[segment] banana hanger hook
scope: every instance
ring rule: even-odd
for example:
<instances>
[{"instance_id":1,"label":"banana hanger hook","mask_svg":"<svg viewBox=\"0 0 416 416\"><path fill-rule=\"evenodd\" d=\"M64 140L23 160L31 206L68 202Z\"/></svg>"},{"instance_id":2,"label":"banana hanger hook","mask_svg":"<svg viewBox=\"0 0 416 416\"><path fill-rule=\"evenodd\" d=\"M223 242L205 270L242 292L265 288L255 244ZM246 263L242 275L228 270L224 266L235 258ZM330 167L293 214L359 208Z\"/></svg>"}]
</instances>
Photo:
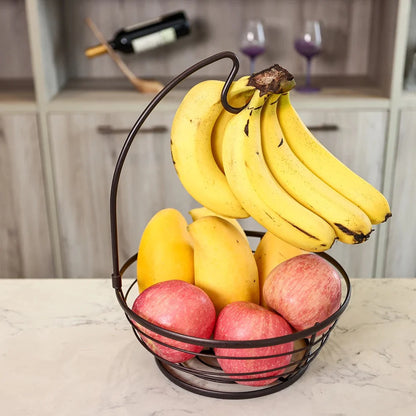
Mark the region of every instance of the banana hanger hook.
<instances>
[{"instance_id":1,"label":"banana hanger hook","mask_svg":"<svg viewBox=\"0 0 416 416\"><path fill-rule=\"evenodd\" d=\"M177 85L186 78L195 72L204 67L222 59L231 59L233 64L230 72L225 82L221 95L221 103L228 112L237 113L243 108L235 108L230 105L227 100L228 91L239 69L239 60L233 52L225 51L213 55L202 60L191 66L170 81L150 102L138 118L133 126L126 139L118 157L113 175L110 196L110 218L113 266L112 283L114 289L120 290L122 286L121 281L121 274L119 266L117 223L117 212L116 207L117 191L122 168L126 157L132 143L136 135L146 119L161 100ZM127 261L131 262L135 260L136 254Z\"/></svg>"}]
</instances>

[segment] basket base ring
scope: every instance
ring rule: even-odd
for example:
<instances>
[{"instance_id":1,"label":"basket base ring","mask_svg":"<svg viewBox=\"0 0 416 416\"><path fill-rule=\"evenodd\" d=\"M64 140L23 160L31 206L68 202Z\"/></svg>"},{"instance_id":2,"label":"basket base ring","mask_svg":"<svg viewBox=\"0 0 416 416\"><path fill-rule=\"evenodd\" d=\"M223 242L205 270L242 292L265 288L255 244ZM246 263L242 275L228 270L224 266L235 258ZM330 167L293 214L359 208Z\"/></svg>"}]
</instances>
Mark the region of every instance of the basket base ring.
<instances>
[{"instance_id":1,"label":"basket base ring","mask_svg":"<svg viewBox=\"0 0 416 416\"><path fill-rule=\"evenodd\" d=\"M284 381L274 385L257 388L253 390L239 391L226 391L210 389L185 380L177 375L172 371L169 370L169 364L159 359L155 356L155 360L158 367L162 374L166 377L173 383L180 387L193 393L208 397L223 399L246 399L260 397L274 393L292 385L296 381L303 375L308 367L308 363L301 368L292 376ZM242 388L247 386L241 386ZM235 382L234 384L238 386Z\"/></svg>"}]
</instances>

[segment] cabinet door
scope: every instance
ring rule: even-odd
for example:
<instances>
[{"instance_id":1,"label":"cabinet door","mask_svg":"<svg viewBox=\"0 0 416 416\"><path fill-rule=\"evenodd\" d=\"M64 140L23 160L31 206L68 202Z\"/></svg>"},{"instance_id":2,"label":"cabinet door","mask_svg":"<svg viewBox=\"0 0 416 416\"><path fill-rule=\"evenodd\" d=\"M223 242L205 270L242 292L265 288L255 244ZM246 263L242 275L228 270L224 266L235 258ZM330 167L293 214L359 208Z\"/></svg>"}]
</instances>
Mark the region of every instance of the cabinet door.
<instances>
[{"instance_id":1,"label":"cabinet door","mask_svg":"<svg viewBox=\"0 0 416 416\"><path fill-rule=\"evenodd\" d=\"M1 114L0 119L0 187L1 191L0 208L0 278L49 278L54 277L52 252L48 224L45 194L41 163L41 159L37 127L37 119L35 114Z\"/></svg>"},{"instance_id":2,"label":"cabinet door","mask_svg":"<svg viewBox=\"0 0 416 416\"><path fill-rule=\"evenodd\" d=\"M318 128L312 131L322 144L350 168L377 188L381 190L383 161L386 133L387 111L345 111L323 111L318 111L303 111L299 112L306 125ZM357 245L349 245L336 241L333 247L327 252L341 263L351 277L372 277L375 260L377 239L376 234L379 226L375 226L375 230L367 242ZM327 130L319 128L326 125L336 126L337 130Z\"/></svg>"},{"instance_id":3,"label":"cabinet door","mask_svg":"<svg viewBox=\"0 0 416 416\"><path fill-rule=\"evenodd\" d=\"M395 171L393 182L392 209L393 216L389 221L389 228L385 268L385 273L386 277L416 277L415 237L416 223L415 209L416 197L416 170L415 166L416 154L416 142L415 138L416 124L416 110L403 110L401 114L396 160Z\"/></svg>"},{"instance_id":4,"label":"cabinet door","mask_svg":"<svg viewBox=\"0 0 416 416\"><path fill-rule=\"evenodd\" d=\"M64 114L56 113L49 116L52 155L54 165L59 221L64 272L65 277L109 277L112 271L109 204L110 188L116 161L127 136L127 132L136 120L137 114L74 113ZM196 204L183 188L174 169L170 152L170 129L173 113L160 112L151 116L136 137L129 151L121 175L117 196L118 233L120 265L137 250L141 234L150 218L161 208L172 207L179 209L184 215ZM126 275L135 275L135 270L130 269ZM154 126L160 126L166 130L161 132Z\"/></svg>"}]
</instances>

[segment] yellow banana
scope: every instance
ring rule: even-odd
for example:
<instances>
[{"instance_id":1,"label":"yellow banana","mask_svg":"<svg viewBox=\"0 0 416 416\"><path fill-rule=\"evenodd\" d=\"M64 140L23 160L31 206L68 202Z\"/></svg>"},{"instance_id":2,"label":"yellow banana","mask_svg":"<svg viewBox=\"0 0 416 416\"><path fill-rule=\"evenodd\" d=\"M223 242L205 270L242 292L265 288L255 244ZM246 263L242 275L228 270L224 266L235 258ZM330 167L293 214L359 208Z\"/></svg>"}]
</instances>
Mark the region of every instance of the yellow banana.
<instances>
[{"instance_id":1,"label":"yellow banana","mask_svg":"<svg viewBox=\"0 0 416 416\"><path fill-rule=\"evenodd\" d=\"M205 207L198 207L200 208L195 208L190 210L189 213L193 221L194 221L200 218L208 216L218 216L232 223L240 232L245 239L247 239L247 237L244 230L240 224L235 218L231 218L217 214Z\"/></svg>"},{"instance_id":2,"label":"yellow banana","mask_svg":"<svg viewBox=\"0 0 416 416\"><path fill-rule=\"evenodd\" d=\"M234 114L224 109L223 109L220 114L214 125L211 140L213 154L219 168L224 172L222 157L222 147L224 132L227 124ZM228 103L234 107L239 108L248 103L254 91L254 87L248 87L247 84L250 76L245 76L232 83L227 98Z\"/></svg>"},{"instance_id":3,"label":"yellow banana","mask_svg":"<svg viewBox=\"0 0 416 416\"><path fill-rule=\"evenodd\" d=\"M178 175L184 187L193 198L216 213L233 218L244 218L248 215L232 192L224 175L217 165L213 156L211 145L211 136L213 127L223 108L221 101L221 91L225 82L213 80L208 80L197 84L188 92L179 106L174 117L171 130L171 150L173 162Z\"/></svg>"},{"instance_id":4,"label":"yellow banana","mask_svg":"<svg viewBox=\"0 0 416 416\"><path fill-rule=\"evenodd\" d=\"M158 282L177 279L185 281L189 283L194 283L194 265L192 240L188 232L186 220L180 212L172 208L166 208L157 212L151 219L146 226L140 241L137 258L137 280L140 293L150 286Z\"/></svg>"},{"instance_id":5,"label":"yellow banana","mask_svg":"<svg viewBox=\"0 0 416 416\"><path fill-rule=\"evenodd\" d=\"M262 111L261 120L262 146L266 162L274 177L285 190L300 203L327 221L334 229L339 240L345 243L352 244L360 243L367 240L372 230L372 225L367 215L358 207L324 182L305 166L293 152L286 141L277 117L276 108L279 95L272 95L267 101Z\"/></svg>"},{"instance_id":6,"label":"yellow banana","mask_svg":"<svg viewBox=\"0 0 416 416\"><path fill-rule=\"evenodd\" d=\"M225 173L232 190L246 211L259 223L278 237L295 246L308 251L323 251L331 248L336 236L334 230L325 220L300 204L279 185L272 175L265 162L261 146L261 110L268 95L260 96L260 91L256 90L249 104L229 121L225 131L223 147L223 157Z\"/></svg>"},{"instance_id":7,"label":"yellow banana","mask_svg":"<svg viewBox=\"0 0 416 416\"><path fill-rule=\"evenodd\" d=\"M206 292L215 305L217 313L229 303L236 301L245 301L259 303L259 287L257 267L250 247L246 239L242 238L240 231L228 221L217 216L208 216L197 219L188 226L189 232L193 239L194 251L195 284Z\"/></svg>"},{"instance_id":8,"label":"yellow banana","mask_svg":"<svg viewBox=\"0 0 416 416\"><path fill-rule=\"evenodd\" d=\"M271 271L280 263L288 259L308 252L299 248L289 244L277 237L268 230L261 239L255 251L254 256L257 265L259 276L261 306L267 307L267 306L263 299L262 292L265 281Z\"/></svg>"},{"instance_id":9,"label":"yellow banana","mask_svg":"<svg viewBox=\"0 0 416 416\"><path fill-rule=\"evenodd\" d=\"M346 166L324 147L313 135L305 125L291 104L289 94L284 94L280 96L277 106L277 116L287 143L299 159L316 175L342 195L363 210L369 218L372 224L377 224L386 221L391 215L389 204L384 196L373 186L351 170Z\"/></svg>"}]
</instances>

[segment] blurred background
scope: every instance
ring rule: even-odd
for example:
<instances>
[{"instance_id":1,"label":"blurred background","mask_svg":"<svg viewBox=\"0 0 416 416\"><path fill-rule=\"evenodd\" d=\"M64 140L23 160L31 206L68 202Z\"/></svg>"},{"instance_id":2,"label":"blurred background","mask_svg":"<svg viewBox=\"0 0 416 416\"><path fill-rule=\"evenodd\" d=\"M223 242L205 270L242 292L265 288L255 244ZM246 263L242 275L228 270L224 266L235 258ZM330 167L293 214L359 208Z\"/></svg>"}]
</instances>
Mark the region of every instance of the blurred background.
<instances>
[{"instance_id":1,"label":"blurred background","mask_svg":"<svg viewBox=\"0 0 416 416\"><path fill-rule=\"evenodd\" d=\"M393 216L387 223L377 226L369 241L359 246L335 245L330 252L345 268L351 277L416 277L416 263L413 246L416 223L412 205L416 202L415 160L416 156L416 59L415 0L258 0L202 1L148 0L0 0L0 190L0 278L65 278L110 277L112 271L110 239L109 194L114 166L126 136L138 116L154 95L137 92L108 54L87 58L84 51L99 42L84 20L90 17L109 42L120 29L134 30L134 26L177 11L184 11L190 31L165 44L135 53L118 53L130 70L138 77L157 80L164 84L195 62L223 50L234 51L240 60L239 76L251 72L249 57L242 52L243 38L247 38L247 20L261 21L264 40L254 66L255 72L278 63L294 74L298 87L293 93L293 104L315 135L341 160L383 192L390 202ZM137 250L140 236L148 220L160 208L172 206L186 214L198 204L187 195L176 176L170 159L169 130L175 110L188 89L198 81L208 78L225 79L231 67L230 61L221 61L205 68L186 80L166 97L151 115L131 148L121 179L118 198L119 248L122 262ZM305 28L308 21L319 22L319 41L311 56L310 79L315 91L302 91L300 87L307 82L307 53L303 55L295 47L296 39L311 40ZM262 228L251 221L242 221L247 228Z\"/></svg>"}]
</instances>

